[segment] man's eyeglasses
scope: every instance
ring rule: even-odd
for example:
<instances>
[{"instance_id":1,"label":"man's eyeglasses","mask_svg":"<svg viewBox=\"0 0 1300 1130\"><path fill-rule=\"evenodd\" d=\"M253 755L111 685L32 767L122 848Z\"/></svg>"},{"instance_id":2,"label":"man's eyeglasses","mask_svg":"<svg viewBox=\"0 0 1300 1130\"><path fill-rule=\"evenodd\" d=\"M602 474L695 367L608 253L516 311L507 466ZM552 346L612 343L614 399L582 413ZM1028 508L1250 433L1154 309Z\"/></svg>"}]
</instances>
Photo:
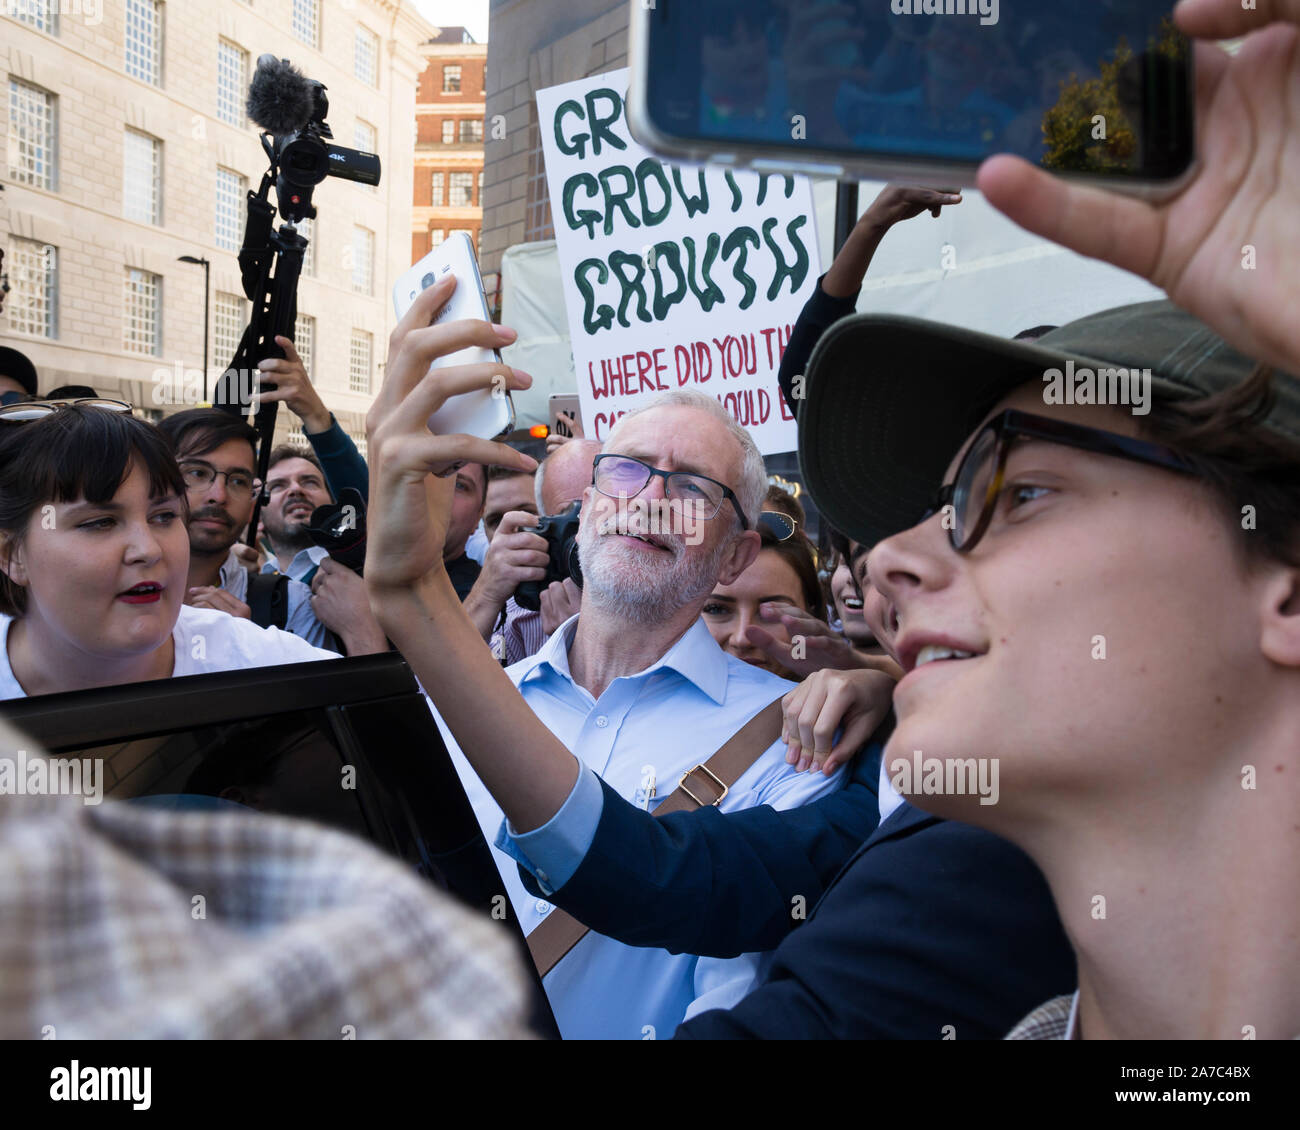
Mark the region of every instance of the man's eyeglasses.
<instances>
[{"instance_id":1,"label":"man's eyeglasses","mask_svg":"<svg viewBox=\"0 0 1300 1130\"><path fill-rule=\"evenodd\" d=\"M985 534L993 518L1003 486L1006 462L1013 441L1020 437L1060 444L1099 454L1114 456L1190 474L1197 473L1190 461L1170 447L1101 430L1009 409L985 426L968 449L952 482L942 485L922 521L951 505L951 521L947 523L950 543L957 552L969 552Z\"/></svg>"},{"instance_id":2,"label":"man's eyeglasses","mask_svg":"<svg viewBox=\"0 0 1300 1130\"><path fill-rule=\"evenodd\" d=\"M97 408L118 413L133 414L133 408L129 403L105 398L75 398L77 399L42 401L28 401L9 404L0 406L0 421L15 423L30 422L54 414L60 410L74 405Z\"/></svg>"},{"instance_id":3,"label":"man's eyeglasses","mask_svg":"<svg viewBox=\"0 0 1300 1130\"><path fill-rule=\"evenodd\" d=\"M668 499L680 503L684 518L709 520L716 516L724 502L730 501L739 519L743 530L749 530L750 526L733 491L723 484L705 476L684 472L666 472L634 458L620 455L600 455L594 460L593 485L598 492L612 498L630 498L639 494L655 476L665 479L665 494Z\"/></svg>"},{"instance_id":4,"label":"man's eyeglasses","mask_svg":"<svg viewBox=\"0 0 1300 1130\"><path fill-rule=\"evenodd\" d=\"M209 464L200 462L186 462L181 464L181 471L188 489L199 490L208 488L218 476L224 476L227 491L234 495L252 495L258 480L246 472L237 470L228 472L218 470Z\"/></svg>"}]
</instances>

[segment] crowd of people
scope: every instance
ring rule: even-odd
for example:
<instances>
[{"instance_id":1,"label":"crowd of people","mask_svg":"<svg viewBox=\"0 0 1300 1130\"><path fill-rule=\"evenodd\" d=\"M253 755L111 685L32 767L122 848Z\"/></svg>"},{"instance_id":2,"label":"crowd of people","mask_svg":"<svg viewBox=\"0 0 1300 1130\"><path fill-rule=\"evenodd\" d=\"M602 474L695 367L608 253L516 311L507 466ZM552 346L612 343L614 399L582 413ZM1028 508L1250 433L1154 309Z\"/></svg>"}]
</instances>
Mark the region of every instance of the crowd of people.
<instances>
[{"instance_id":1,"label":"crowd of people","mask_svg":"<svg viewBox=\"0 0 1300 1130\"><path fill-rule=\"evenodd\" d=\"M1293 314L1294 203L1274 170L1298 154L1280 105L1300 80L1300 10L1274 18L1214 0L1186 0L1178 19L1193 37L1250 34L1237 57L1200 43L1202 168L1182 196L1158 205L1055 179L1011 157L984 166L978 187L1023 226L1151 278L1170 298L1028 330L1011 340L853 312L872 254L892 225L960 204L959 194L892 185L866 211L794 328L780 386L797 418L807 487L831 533L827 552L810 539L801 502L770 482L754 440L712 396L675 390L622 417L603 441L554 442L540 461L518 444L430 433L425 422L452 394L531 380L508 366L430 369L437 358L515 336L489 323L436 321L454 279L421 293L392 336L383 386L368 417L369 467L319 401L289 341L267 371L313 447L272 453L262 516L264 555L241 545L257 494L257 432L222 410L185 410L151 426L114 401L45 396L11 350L0 358L0 698L17 698L207 672L399 650L424 688L565 1038L1228 1038L1300 1035L1295 817L1300 781L1300 335ZM1042 373L1070 358L1153 370L1152 411L1044 401ZM369 503L364 578L311 538L312 513L350 487ZM471 978L491 1024L465 1034L523 1034L519 971L507 958ZM555 578L545 523L575 515L580 577ZM404 890L403 916L459 914ZM1274 266L1242 272L1240 245L1270 248ZM482 562L469 550L482 524Z\"/></svg>"}]
</instances>

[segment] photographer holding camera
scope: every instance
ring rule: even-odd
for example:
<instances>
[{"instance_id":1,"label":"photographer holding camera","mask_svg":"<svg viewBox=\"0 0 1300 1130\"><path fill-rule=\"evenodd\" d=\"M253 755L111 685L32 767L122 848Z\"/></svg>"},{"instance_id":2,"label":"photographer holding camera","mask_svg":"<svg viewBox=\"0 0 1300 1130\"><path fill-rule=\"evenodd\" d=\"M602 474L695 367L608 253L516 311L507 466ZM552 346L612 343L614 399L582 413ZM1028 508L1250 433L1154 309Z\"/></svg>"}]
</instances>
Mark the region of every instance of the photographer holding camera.
<instances>
[{"instance_id":1,"label":"photographer holding camera","mask_svg":"<svg viewBox=\"0 0 1300 1130\"><path fill-rule=\"evenodd\" d=\"M578 610L581 592L568 574L543 586L537 597L537 606L530 608L520 604L516 594L521 585L538 585L547 578L551 561L550 539L541 530L558 529L557 524L539 528L538 516L522 511L507 512L496 530L484 561L483 570L464 603L466 612L500 661L507 666L536 653L554 630ZM577 438L553 450L539 466L535 479L536 502L543 519L557 517L581 500L583 490L591 483L595 458L600 452L600 442ZM504 609L504 623L498 626Z\"/></svg>"}]
</instances>

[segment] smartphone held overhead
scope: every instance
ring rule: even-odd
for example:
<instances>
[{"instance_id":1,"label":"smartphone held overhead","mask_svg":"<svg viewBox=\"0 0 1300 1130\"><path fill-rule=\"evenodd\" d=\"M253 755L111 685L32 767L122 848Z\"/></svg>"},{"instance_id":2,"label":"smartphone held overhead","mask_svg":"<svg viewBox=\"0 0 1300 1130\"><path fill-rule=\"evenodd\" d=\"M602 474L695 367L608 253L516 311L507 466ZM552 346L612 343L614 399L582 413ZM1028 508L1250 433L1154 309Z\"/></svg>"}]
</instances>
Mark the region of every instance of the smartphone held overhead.
<instances>
[{"instance_id":1,"label":"smartphone held overhead","mask_svg":"<svg viewBox=\"0 0 1300 1130\"><path fill-rule=\"evenodd\" d=\"M675 0L632 5L629 125L637 140L667 157L845 177L937 184L972 184L981 161L998 153L1012 153L1062 176L1091 180L1117 190L1158 198L1176 192L1194 166L1194 82L1190 44L1172 23L1173 0L1092 0L1083 4L1048 4L1038 0L714 0L706 5Z\"/></svg>"},{"instance_id":2,"label":"smartphone held overhead","mask_svg":"<svg viewBox=\"0 0 1300 1130\"><path fill-rule=\"evenodd\" d=\"M450 276L456 278L456 287L437 315L435 322L470 320L492 321L471 240L465 233L456 232L399 277L394 287L393 298L397 319L402 318L420 293ZM508 390L503 385L453 397L428 419L429 429L437 434L466 434L489 440L511 431L515 421L515 410ZM482 363L501 363L500 352L473 346L437 359L430 369Z\"/></svg>"}]
</instances>

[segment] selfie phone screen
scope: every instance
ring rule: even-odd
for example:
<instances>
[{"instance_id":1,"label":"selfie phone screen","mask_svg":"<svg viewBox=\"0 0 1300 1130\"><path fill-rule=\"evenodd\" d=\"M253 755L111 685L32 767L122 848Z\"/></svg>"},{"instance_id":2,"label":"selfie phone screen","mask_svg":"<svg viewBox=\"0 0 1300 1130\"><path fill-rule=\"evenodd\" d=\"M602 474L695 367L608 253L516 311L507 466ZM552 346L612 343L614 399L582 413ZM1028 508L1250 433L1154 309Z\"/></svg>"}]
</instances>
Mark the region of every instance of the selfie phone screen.
<instances>
[{"instance_id":1,"label":"selfie phone screen","mask_svg":"<svg viewBox=\"0 0 1300 1130\"><path fill-rule=\"evenodd\" d=\"M706 4L659 0L647 14L645 108L651 126L664 137L720 152L736 147L757 147L795 159L813 150L860 158L975 163L995 153L1011 152L1055 171L1162 180L1180 175L1194 158L1190 48L1171 20L1173 0L1085 0L1067 5L1027 0L714 0Z\"/></svg>"}]
</instances>

